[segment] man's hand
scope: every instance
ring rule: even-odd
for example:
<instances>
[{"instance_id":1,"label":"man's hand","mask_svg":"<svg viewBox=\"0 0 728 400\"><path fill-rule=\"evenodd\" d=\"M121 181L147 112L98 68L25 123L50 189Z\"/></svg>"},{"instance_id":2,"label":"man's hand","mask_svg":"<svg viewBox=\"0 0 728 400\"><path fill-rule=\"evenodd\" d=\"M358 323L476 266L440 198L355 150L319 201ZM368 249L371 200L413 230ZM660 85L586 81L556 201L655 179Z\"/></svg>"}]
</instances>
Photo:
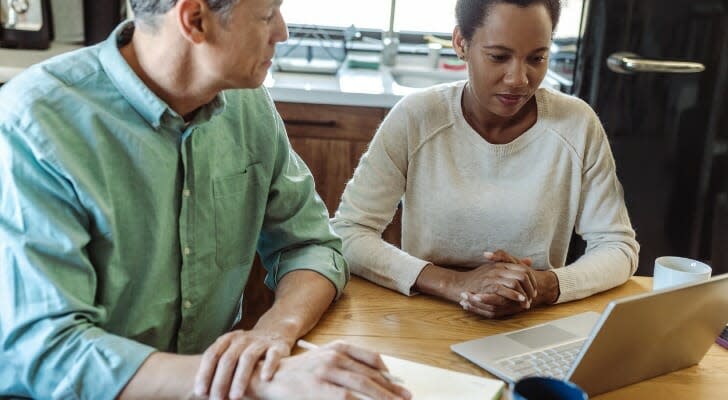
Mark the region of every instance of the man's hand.
<instances>
[{"instance_id":1,"label":"man's hand","mask_svg":"<svg viewBox=\"0 0 728 400\"><path fill-rule=\"evenodd\" d=\"M291 348L296 338L285 338L253 330L249 331L237 330L228 333L218 338L204 353L195 380L195 395L201 397L208 396L212 399L242 399L250 383L252 374L260 360L264 359L260 371L261 379L268 380L273 376L282 358L290 355Z\"/></svg>"},{"instance_id":2,"label":"man's hand","mask_svg":"<svg viewBox=\"0 0 728 400\"><path fill-rule=\"evenodd\" d=\"M268 381L255 380L252 388L257 398L273 400L282 399L354 399L354 393L362 394L374 399L394 400L411 398L411 394L404 388L388 381L381 373L387 369L379 354L341 342L334 342L302 354L282 359L278 370L272 380Z\"/></svg>"}]
</instances>

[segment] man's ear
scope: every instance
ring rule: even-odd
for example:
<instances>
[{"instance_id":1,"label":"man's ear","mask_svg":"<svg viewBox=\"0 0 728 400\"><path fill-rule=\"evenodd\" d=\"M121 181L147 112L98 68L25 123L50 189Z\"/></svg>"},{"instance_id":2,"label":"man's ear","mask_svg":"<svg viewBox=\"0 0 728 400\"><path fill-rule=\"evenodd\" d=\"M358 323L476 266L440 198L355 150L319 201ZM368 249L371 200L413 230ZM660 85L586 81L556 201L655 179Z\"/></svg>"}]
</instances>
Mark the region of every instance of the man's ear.
<instances>
[{"instance_id":1,"label":"man's ear","mask_svg":"<svg viewBox=\"0 0 728 400\"><path fill-rule=\"evenodd\" d=\"M452 41L453 47L459 59L465 60L467 56L467 42L463 36L459 26L455 26L452 36Z\"/></svg>"},{"instance_id":2,"label":"man's ear","mask_svg":"<svg viewBox=\"0 0 728 400\"><path fill-rule=\"evenodd\" d=\"M204 0L179 0L172 11L175 15L181 35L193 43L200 43L204 41L207 33L205 19L209 14Z\"/></svg>"}]
</instances>

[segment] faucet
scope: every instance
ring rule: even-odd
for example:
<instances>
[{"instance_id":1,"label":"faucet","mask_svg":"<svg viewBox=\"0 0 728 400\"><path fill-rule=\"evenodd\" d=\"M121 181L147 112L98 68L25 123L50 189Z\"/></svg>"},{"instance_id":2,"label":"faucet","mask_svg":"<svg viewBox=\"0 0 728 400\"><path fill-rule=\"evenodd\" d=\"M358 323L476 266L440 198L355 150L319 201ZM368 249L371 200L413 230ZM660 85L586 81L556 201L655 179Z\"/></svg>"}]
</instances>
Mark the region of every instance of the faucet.
<instances>
[{"instance_id":1,"label":"faucet","mask_svg":"<svg viewBox=\"0 0 728 400\"><path fill-rule=\"evenodd\" d=\"M394 19L396 3L396 0L391 0L389 27L388 31L382 32L382 47L381 60L383 65L388 66L394 66L396 63L396 59L398 51L399 39L398 35L394 30Z\"/></svg>"}]
</instances>

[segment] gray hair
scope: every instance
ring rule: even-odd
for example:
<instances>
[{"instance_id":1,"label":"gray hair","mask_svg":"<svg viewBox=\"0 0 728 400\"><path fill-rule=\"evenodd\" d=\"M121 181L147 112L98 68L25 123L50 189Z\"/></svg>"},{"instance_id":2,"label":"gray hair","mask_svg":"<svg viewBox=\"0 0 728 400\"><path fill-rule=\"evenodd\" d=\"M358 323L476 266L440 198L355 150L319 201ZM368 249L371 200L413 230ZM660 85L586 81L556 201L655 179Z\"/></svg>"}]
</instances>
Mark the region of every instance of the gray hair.
<instances>
[{"instance_id":1,"label":"gray hair","mask_svg":"<svg viewBox=\"0 0 728 400\"><path fill-rule=\"evenodd\" d=\"M154 29L157 27L157 17L166 13L176 5L177 0L129 0L131 8L134 14L134 19ZM221 23L226 24L229 19L231 11L240 0L205 0L209 9L218 15Z\"/></svg>"}]
</instances>

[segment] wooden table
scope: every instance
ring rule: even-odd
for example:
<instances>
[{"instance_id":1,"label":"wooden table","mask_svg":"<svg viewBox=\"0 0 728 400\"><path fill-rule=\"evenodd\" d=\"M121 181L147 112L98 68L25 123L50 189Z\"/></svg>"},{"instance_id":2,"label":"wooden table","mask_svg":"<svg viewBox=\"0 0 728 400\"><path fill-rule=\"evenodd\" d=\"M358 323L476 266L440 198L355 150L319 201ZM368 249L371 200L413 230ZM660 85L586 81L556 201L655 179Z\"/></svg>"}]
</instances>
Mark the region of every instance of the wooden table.
<instances>
[{"instance_id":1,"label":"wooden table","mask_svg":"<svg viewBox=\"0 0 728 400\"><path fill-rule=\"evenodd\" d=\"M493 376L451 351L449 346L454 343L521 328L585 311L602 311L611 299L651 290L651 277L634 277L622 286L580 301L539 308L509 318L498 320L486 320L461 309L458 305L424 295L408 297L381 287L359 278L353 277L342 298L327 311L318 326L306 336L307 340L319 344L339 339L390 355L436 366L487 377ZM602 399L728 399L728 351L715 343L698 365L625 387L594 397ZM640 329L636 320L635 329Z\"/></svg>"}]
</instances>

